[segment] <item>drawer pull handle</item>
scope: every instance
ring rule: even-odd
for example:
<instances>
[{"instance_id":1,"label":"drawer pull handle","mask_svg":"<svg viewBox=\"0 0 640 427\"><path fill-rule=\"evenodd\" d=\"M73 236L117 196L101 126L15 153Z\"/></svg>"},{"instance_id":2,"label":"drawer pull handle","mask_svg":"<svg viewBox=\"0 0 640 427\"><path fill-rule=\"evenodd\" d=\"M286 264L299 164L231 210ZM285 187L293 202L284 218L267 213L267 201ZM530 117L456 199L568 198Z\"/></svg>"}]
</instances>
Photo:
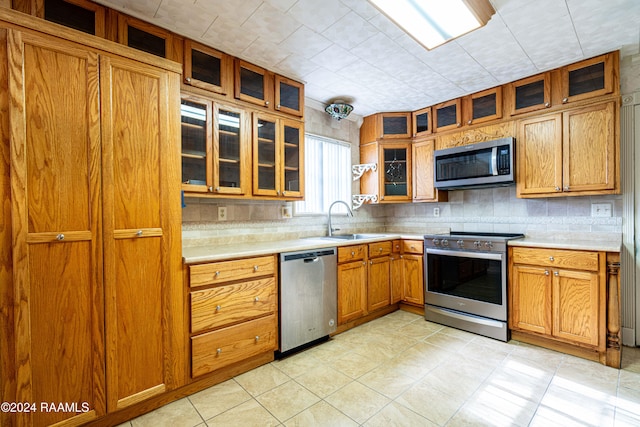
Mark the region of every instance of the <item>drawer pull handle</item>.
<instances>
[{"instance_id":1,"label":"drawer pull handle","mask_svg":"<svg viewBox=\"0 0 640 427\"><path fill-rule=\"evenodd\" d=\"M255 341L258 342L260 338L259 336L255 336Z\"/></svg>"},{"instance_id":2,"label":"drawer pull handle","mask_svg":"<svg viewBox=\"0 0 640 427\"><path fill-rule=\"evenodd\" d=\"M555 260L553 256L550 256L549 259L549 261L553 262Z\"/></svg>"},{"instance_id":3,"label":"drawer pull handle","mask_svg":"<svg viewBox=\"0 0 640 427\"><path fill-rule=\"evenodd\" d=\"M64 234L61 233L56 236L56 240L61 241L65 239L65 238Z\"/></svg>"},{"instance_id":4,"label":"drawer pull handle","mask_svg":"<svg viewBox=\"0 0 640 427\"><path fill-rule=\"evenodd\" d=\"M548 276L549 275L549 271L547 270L545 270L545 275Z\"/></svg>"},{"instance_id":5,"label":"drawer pull handle","mask_svg":"<svg viewBox=\"0 0 640 427\"><path fill-rule=\"evenodd\" d=\"M382 252L383 250L383 249L381 246L378 250L380 251L378 252Z\"/></svg>"},{"instance_id":6,"label":"drawer pull handle","mask_svg":"<svg viewBox=\"0 0 640 427\"><path fill-rule=\"evenodd\" d=\"M257 272L259 268L259 266L255 265L253 269L254 269L254 272Z\"/></svg>"},{"instance_id":7,"label":"drawer pull handle","mask_svg":"<svg viewBox=\"0 0 640 427\"><path fill-rule=\"evenodd\" d=\"M216 278L220 275L220 271L216 271L214 274L214 278Z\"/></svg>"},{"instance_id":8,"label":"drawer pull handle","mask_svg":"<svg viewBox=\"0 0 640 427\"><path fill-rule=\"evenodd\" d=\"M217 354L220 355L222 351L222 349L220 348L217 349Z\"/></svg>"},{"instance_id":9,"label":"drawer pull handle","mask_svg":"<svg viewBox=\"0 0 640 427\"><path fill-rule=\"evenodd\" d=\"M220 311L221 309L221 305L217 305L216 308L216 312Z\"/></svg>"}]
</instances>

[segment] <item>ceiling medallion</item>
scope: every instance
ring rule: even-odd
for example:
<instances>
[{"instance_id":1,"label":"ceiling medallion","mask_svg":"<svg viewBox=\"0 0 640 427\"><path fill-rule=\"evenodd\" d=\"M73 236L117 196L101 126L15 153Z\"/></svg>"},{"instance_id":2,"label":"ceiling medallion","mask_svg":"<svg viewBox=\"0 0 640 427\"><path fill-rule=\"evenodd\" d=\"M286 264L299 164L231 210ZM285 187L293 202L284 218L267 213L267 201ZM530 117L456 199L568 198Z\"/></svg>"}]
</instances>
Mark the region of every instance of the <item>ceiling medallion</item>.
<instances>
[{"instance_id":1,"label":"ceiling medallion","mask_svg":"<svg viewBox=\"0 0 640 427\"><path fill-rule=\"evenodd\" d=\"M332 103L326 106L325 111L332 117L339 121L347 117L353 110L353 106L340 100L337 100Z\"/></svg>"}]
</instances>

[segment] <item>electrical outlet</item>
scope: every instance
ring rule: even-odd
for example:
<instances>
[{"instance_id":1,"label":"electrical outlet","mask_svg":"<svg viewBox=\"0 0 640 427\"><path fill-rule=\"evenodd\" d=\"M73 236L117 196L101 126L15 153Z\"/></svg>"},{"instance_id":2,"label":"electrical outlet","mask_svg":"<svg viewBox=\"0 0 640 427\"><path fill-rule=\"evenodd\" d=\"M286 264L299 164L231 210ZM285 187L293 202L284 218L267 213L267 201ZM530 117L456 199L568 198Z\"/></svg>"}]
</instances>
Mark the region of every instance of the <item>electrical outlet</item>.
<instances>
[{"instance_id":1,"label":"electrical outlet","mask_svg":"<svg viewBox=\"0 0 640 427\"><path fill-rule=\"evenodd\" d=\"M591 206L591 216L594 217L611 217L612 215L612 203L593 203Z\"/></svg>"},{"instance_id":2,"label":"electrical outlet","mask_svg":"<svg viewBox=\"0 0 640 427\"><path fill-rule=\"evenodd\" d=\"M227 208L225 207L218 207L218 221L226 221L227 219Z\"/></svg>"},{"instance_id":3,"label":"electrical outlet","mask_svg":"<svg viewBox=\"0 0 640 427\"><path fill-rule=\"evenodd\" d=\"M440 208L437 207L433 209L433 216L435 217L439 217L440 215Z\"/></svg>"}]
</instances>

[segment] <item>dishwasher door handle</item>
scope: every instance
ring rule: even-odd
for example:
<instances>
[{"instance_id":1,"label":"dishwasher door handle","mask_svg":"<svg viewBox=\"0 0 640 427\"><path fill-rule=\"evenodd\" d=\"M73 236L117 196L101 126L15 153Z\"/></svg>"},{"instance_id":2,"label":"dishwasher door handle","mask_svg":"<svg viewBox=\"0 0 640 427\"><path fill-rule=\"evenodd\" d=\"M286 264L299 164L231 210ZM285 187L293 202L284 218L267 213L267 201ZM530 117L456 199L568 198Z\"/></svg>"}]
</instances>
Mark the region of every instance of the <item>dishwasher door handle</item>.
<instances>
[{"instance_id":1,"label":"dishwasher door handle","mask_svg":"<svg viewBox=\"0 0 640 427\"><path fill-rule=\"evenodd\" d=\"M319 261L319 257L315 256L317 257L304 259L304 263L308 263L317 262Z\"/></svg>"}]
</instances>

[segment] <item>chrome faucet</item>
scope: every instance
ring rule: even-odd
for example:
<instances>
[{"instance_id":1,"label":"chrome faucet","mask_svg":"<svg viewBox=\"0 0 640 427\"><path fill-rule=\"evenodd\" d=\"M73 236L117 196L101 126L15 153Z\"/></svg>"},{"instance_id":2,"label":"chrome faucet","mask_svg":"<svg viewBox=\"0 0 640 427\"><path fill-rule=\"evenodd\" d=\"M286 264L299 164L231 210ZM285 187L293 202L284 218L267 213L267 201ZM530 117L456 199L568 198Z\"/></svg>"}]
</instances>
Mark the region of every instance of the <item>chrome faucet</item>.
<instances>
[{"instance_id":1,"label":"chrome faucet","mask_svg":"<svg viewBox=\"0 0 640 427\"><path fill-rule=\"evenodd\" d=\"M344 205L347 209L348 213L347 214L348 217L353 217L353 213L351 209L347 203L341 200L337 200L332 203L329 208L328 213L328 236L332 236L333 231L335 231L339 230L338 228L334 229L332 226L332 216L331 212L334 205L338 203L340 203Z\"/></svg>"}]
</instances>

